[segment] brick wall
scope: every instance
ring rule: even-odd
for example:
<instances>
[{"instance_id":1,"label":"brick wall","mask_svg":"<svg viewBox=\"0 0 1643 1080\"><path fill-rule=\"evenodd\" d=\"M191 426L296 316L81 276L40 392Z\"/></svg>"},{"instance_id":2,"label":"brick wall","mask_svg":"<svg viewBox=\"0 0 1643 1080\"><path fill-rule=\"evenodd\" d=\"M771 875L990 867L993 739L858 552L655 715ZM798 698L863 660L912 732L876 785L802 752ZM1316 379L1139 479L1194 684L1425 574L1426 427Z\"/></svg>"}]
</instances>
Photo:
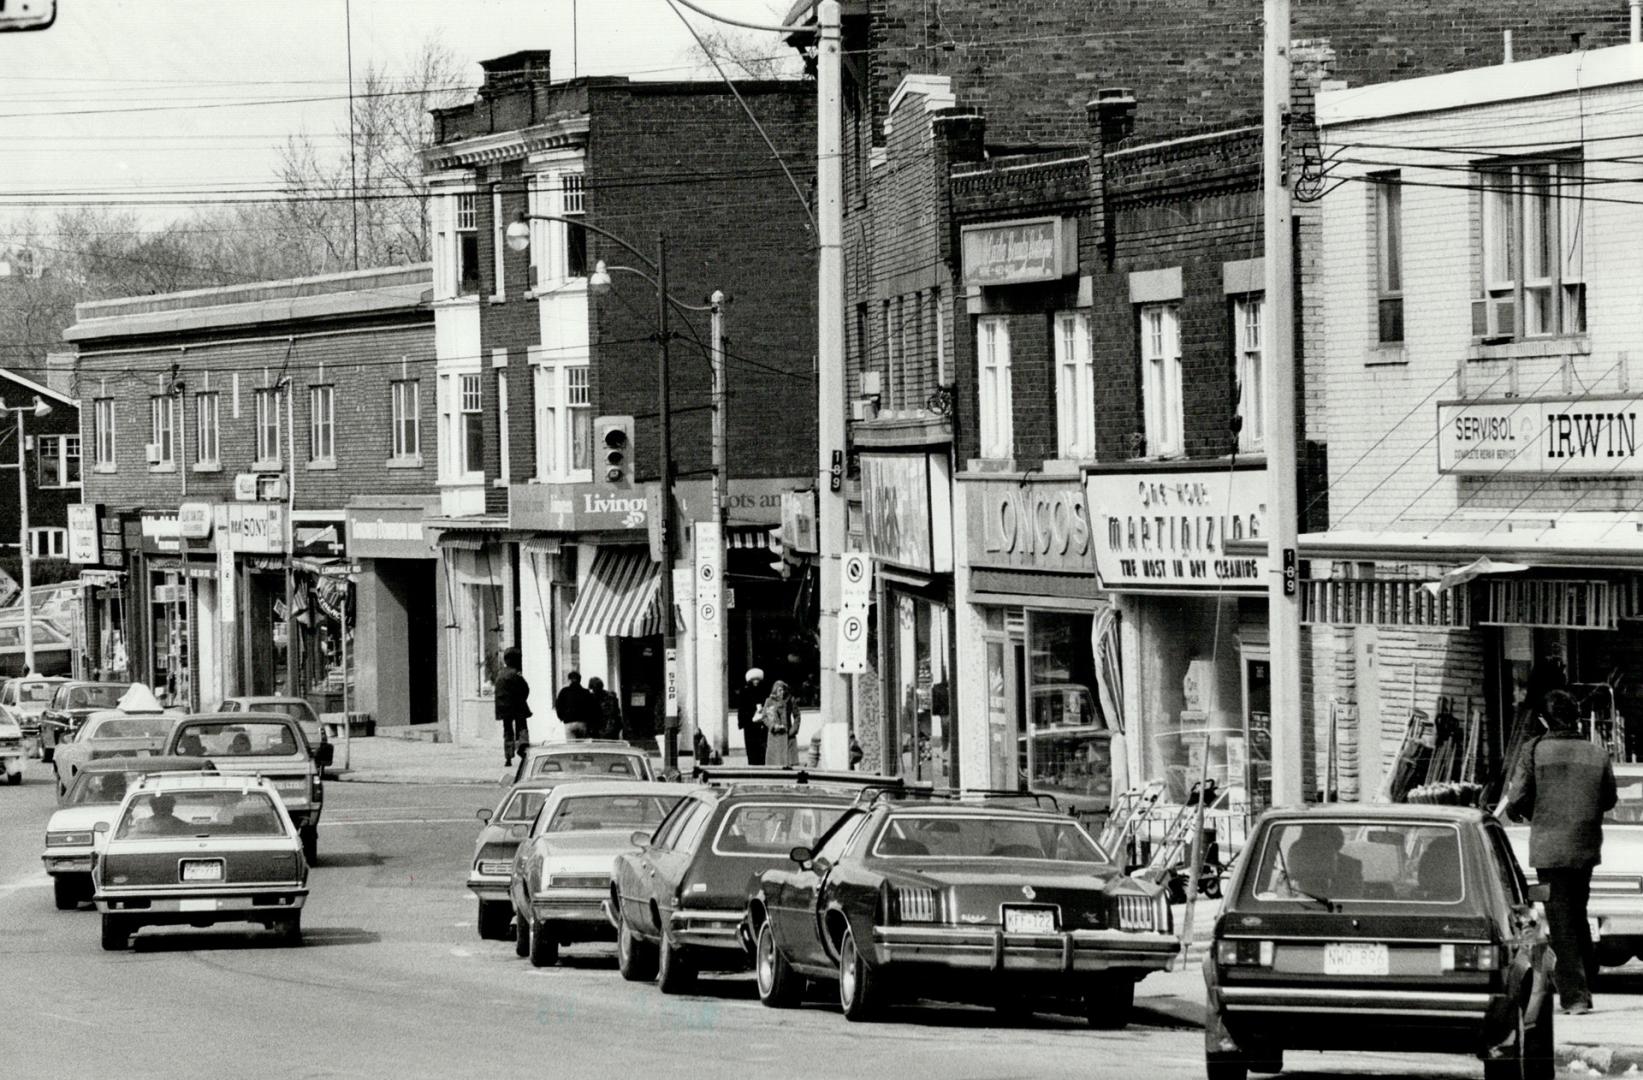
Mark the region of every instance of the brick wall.
<instances>
[{"instance_id":1,"label":"brick wall","mask_svg":"<svg viewBox=\"0 0 1643 1080\"><path fill-rule=\"evenodd\" d=\"M52 411L42 418L28 413L24 427L32 445L25 450L25 477L28 488L30 528L67 528L66 505L82 501L79 487L41 486L40 458L45 439L56 436L79 434L79 409L42 394ZM19 542L20 508L15 472L0 474L0 548L15 550ZM32 405L36 393L30 386L12 381L0 369L0 392L6 405L14 407ZM0 416L0 430L8 437L4 446L0 446L0 459L9 465L16 461L16 417L8 413Z\"/></svg>"}]
</instances>

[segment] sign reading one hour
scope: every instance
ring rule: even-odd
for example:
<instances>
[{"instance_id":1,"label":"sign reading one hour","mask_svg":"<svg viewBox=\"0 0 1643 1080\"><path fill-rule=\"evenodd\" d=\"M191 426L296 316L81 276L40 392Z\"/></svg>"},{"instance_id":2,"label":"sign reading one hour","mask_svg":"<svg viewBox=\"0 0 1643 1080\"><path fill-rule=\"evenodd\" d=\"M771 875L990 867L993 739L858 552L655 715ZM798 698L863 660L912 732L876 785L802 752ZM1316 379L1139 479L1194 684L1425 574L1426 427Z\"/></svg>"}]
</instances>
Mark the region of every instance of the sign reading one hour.
<instances>
[{"instance_id":1,"label":"sign reading one hour","mask_svg":"<svg viewBox=\"0 0 1643 1080\"><path fill-rule=\"evenodd\" d=\"M1224 468L1199 471L1161 470L1155 472L1093 473L1085 477L1098 572L1104 588L1111 590L1169 590L1220 589L1249 592L1267 589L1266 556L1233 557L1223 550L1228 539L1260 538L1265 530L1266 470L1257 468L1229 470Z\"/></svg>"}]
</instances>

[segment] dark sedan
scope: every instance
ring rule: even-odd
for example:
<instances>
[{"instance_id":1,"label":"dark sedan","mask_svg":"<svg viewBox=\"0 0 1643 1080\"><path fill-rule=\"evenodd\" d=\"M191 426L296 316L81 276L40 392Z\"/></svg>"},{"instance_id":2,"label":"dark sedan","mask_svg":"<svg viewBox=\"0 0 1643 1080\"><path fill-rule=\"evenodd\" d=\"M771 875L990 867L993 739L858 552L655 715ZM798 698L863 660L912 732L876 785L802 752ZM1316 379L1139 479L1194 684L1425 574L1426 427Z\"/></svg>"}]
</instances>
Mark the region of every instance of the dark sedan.
<instances>
[{"instance_id":1,"label":"dark sedan","mask_svg":"<svg viewBox=\"0 0 1643 1080\"><path fill-rule=\"evenodd\" d=\"M881 801L871 807L854 807L813 847L797 846L784 866L763 874L747 915L755 937L760 998L773 1008L796 1004L805 977L837 981L843 1013L853 1021L873 1018L892 995L982 1001L1015 1011L1047 999L1079 1001L1092 1027L1121 1028L1127 1023L1137 982L1148 972L1167 970L1179 948L1162 888L1125 877L1074 819L1045 810L1011 809L987 802Z\"/></svg>"},{"instance_id":2,"label":"dark sedan","mask_svg":"<svg viewBox=\"0 0 1643 1080\"><path fill-rule=\"evenodd\" d=\"M42 713L37 737L40 759L48 763L52 762L57 744L69 741L93 711L115 708L131 684L126 682L114 683L83 681L71 681L58 684L50 703Z\"/></svg>"},{"instance_id":3,"label":"dark sedan","mask_svg":"<svg viewBox=\"0 0 1643 1080\"><path fill-rule=\"evenodd\" d=\"M1304 810L1270 812L1257 824L1231 881L1205 964L1207 989L1206 1057L1209 1080L1243 1080L1249 1072L1281 1072L1286 1050L1401 1050L1463 1054L1482 1058L1487 1080L1553 1077L1552 957L1533 905L1542 895L1527 886L1499 822L1479 810L1459 807L1330 805Z\"/></svg>"}]
</instances>

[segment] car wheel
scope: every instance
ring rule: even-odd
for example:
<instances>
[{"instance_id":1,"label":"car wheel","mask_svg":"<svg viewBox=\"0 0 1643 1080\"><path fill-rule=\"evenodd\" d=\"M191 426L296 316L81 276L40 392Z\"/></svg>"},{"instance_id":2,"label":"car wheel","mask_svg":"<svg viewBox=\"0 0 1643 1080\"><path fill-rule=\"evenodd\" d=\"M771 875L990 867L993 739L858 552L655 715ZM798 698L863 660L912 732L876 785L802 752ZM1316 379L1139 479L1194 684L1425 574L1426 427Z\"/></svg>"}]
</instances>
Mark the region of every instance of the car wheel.
<instances>
[{"instance_id":1,"label":"car wheel","mask_svg":"<svg viewBox=\"0 0 1643 1080\"><path fill-rule=\"evenodd\" d=\"M23 775L20 770L16 772L7 773L7 783L14 786L22 784Z\"/></svg>"},{"instance_id":2,"label":"car wheel","mask_svg":"<svg viewBox=\"0 0 1643 1080\"><path fill-rule=\"evenodd\" d=\"M642 982L654 979L657 973L657 958L655 946L638 938L624 917L618 929L618 961L620 974L625 981Z\"/></svg>"},{"instance_id":3,"label":"car wheel","mask_svg":"<svg viewBox=\"0 0 1643 1080\"><path fill-rule=\"evenodd\" d=\"M506 902L480 900L478 907L477 930L481 940L504 940L508 937L513 915L511 904Z\"/></svg>"},{"instance_id":4,"label":"car wheel","mask_svg":"<svg viewBox=\"0 0 1643 1080\"><path fill-rule=\"evenodd\" d=\"M1090 1027L1105 1030L1119 1030L1127 1026L1133 1008L1135 981L1122 973L1100 977L1089 984L1085 994L1085 1017Z\"/></svg>"},{"instance_id":5,"label":"car wheel","mask_svg":"<svg viewBox=\"0 0 1643 1080\"><path fill-rule=\"evenodd\" d=\"M557 965L559 944L546 925L527 919L529 942L529 959L532 966L539 968Z\"/></svg>"},{"instance_id":6,"label":"car wheel","mask_svg":"<svg viewBox=\"0 0 1643 1080\"><path fill-rule=\"evenodd\" d=\"M1484 1080L1526 1080L1529 1074L1525 1066L1526 1032L1525 1020L1521 1007L1515 1017L1515 1029L1510 1045L1503 1051L1501 1057L1484 1060Z\"/></svg>"},{"instance_id":7,"label":"car wheel","mask_svg":"<svg viewBox=\"0 0 1643 1080\"><path fill-rule=\"evenodd\" d=\"M1553 1080L1556 1072L1555 1047L1554 1012L1551 987L1549 985L1543 999L1539 1017L1534 1025L1525 1030L1523 1074L1526 1080Z\"/></svg>"},{"instance_id":8,"label":"car wheel","mask_svg":"<svg viewBox=\"0 0 1643 1080\"><path fill-rule=\"evenodd\" d=\"M87 892L79 879L73 875L62 874L53 877L54 902L57 910L75 910Z\"/></svg>"},{"instance_id":9,"label":"car wheel","mask_svg":"<svg viewBox=\"0 0 1643 1080\"><path fill-rule=\"evenodd\" d=\"M517 956L523 958L528 956L530 952L530 930L528 921L521 917L516 916L514 923L515 948Z\"/></svg>"},{"instance_id":10,"label":"car wheel","mask_svg":"<svg viewBox=\"0 0 1643 1080\"><path fill-rule=\"evenodd\" d=\"M1248 1066L1243 1058L1216 1056L1207 1056L1205 1066L1207 1080L1247 1080Z\"/></svg>"},{"instance_id":11,"label":"car wheel","mask_svg":"<svg viewBox=\"0 0 1643 1080\"><path fill-rule=\"evenodd\" d=\"M124 951L130 944L135 928L124 916L104 913L101 918L101 946L106 951Z\"/></svg>"},{"instance_id":12,"label":"car wheel","mask_svg":"<svg viewBox=\"0 0 1643 1080\"><path fill-rule=\"evenodd\" d=\"M283 944L290 946L300 945L302 941L301 914L299 910L283 917L273 923L273 929Z\"/></svg>"},{"instance_id":13,"label":"car wheel","mask_svg":"<svg viewBox=\"0 0 1643 1080\"><path fill-rule=\"evenodd\" d=\"M54 754L55 746L47 744L45 736L43 732L38 737L39 758L44 763L52 763L54 760Z\"/></svg>"},{"instance_id":14,"label":"car wheel","mask_svg":"<svg viewBox=\"0 0 1643 1080\"><path fill-rule=\"evenodd\" d=\"M685 950L673 943L670 935L665 929L658 953L658 986L663 994L674 994L686 992L694 986L697 972Z\"/></svg>"},{"instance_id":15,"label":"car wheel","mask_svg":"<svg viewBox=\"0 0 1643 1080\"><path fill-rule=\"evenodd\" d=\"M884 998L881 975L871 967L857 949L852 929L846 927L839 949L839 991L841 1007L847 1019L858 1022L875 1019L882 1010Z\"/></svg>"},{"instance_id":16,"label":"car wheel","mask_svg":"<svg viewBox=\"0 0 1643 1080\"><path fill-rule=\"evenodd\" d=\"M317 825L307 825L300 830L301 843L305 859L310 867L318 865L318 842Z\"/></svg>"},{"instance_id":17,"label":"car wheel","mask_svg":"<svg viewBox=\"0 0 1643 1080\"><path fill-rule=\"evenodd\" d=\"M1284 1069L1282 1049L1263 1050L1251 1055L1247 1061L1248 1070L1255 1073L1272 1074L1281 1073Z\"/></svg>"},{"instance_id":18,"label":"car wheel","mask_svg":"<svg viewBox=\"0 0 1643 1080\"><path fill-rule=\"evenodd\" d=\"M790 1008L798 1003L803 991L803 979L794 972L776 944L770 921L767 917L760 927L756 943L755 968L759 998L765 1006L775 1008Z\"/></svg>"}]
</instances>

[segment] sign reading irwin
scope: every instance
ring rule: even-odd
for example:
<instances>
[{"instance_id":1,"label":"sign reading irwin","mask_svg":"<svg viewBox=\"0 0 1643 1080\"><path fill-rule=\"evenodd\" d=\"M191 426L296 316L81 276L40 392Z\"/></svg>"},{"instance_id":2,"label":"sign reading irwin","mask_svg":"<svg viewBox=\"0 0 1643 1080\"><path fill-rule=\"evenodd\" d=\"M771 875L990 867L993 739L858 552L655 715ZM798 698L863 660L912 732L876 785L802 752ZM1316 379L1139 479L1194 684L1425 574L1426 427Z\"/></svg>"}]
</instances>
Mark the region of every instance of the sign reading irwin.
<instances>
[{"instance_id":1,"label":"sign reading irwin","mask_svg":"<svg viewBox=\"0 0 1643 1080\"><path fill-rule=\"evenodd\" d=\"M1554 473L1564 476L1633 476L1643 474L1643 456L1639 455L1643 397L1617 397L1492 400L1438 404L1438 471L1457 474Z\"/></svg>"},{"instance_id":2,"label":"sign reading irwin","mask_svg":"<svg viewBox=\"0 0 1643 1080\"><path fill-rule=\"evenodd\" d=\"M1160 470L1155 472L1093 473L1086 476L1086 497L1091 516L1097 569L1104 589L1120 591L1222 589L1232 593L1262 591L1268 587L1266 556L1231 557L1223 551L1227 539L1260 538L1265 526L1266 473L1263 468L1200 470Z\"/></svg>"}]
</instances>

